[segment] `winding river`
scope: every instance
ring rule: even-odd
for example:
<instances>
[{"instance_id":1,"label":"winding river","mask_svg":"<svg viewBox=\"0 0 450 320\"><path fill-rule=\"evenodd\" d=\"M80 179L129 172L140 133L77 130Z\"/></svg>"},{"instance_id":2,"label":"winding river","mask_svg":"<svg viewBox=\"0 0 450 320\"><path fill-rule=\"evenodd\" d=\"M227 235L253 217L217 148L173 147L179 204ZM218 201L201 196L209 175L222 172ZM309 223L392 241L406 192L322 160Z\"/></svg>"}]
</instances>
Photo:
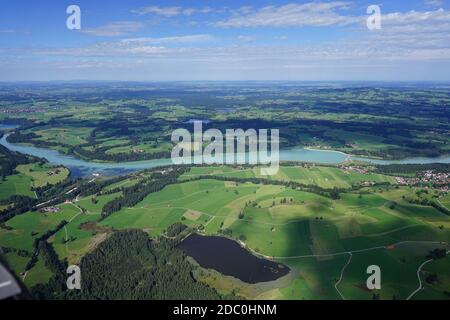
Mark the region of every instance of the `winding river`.
<instances>
[{"instance_id":1,"label":"winding river","mask_svg":"<svg viewBox=\"0 0 450 320\"><path fill-rule=\"evenodd\" d=\"M95 172L110 175L117 175L172 164L171 159L159 159L133 162L111 163L106 163L88 161L72 156L63 154L55 150L40 148L28 145L9 143L7 140L8 132L0 140L0 144L4 146L10 150L46 159L51 163L57 165L62 165L70 169L74 176L84 176L89 175ZM330 150L316 150L301 148L288 149L280 150L280 161L295 161L325 164L338 164L350 159L364 161L376 164L412 164L443 163L450 163L450 155L438 158L412 158L400 160L378 160L351 156L341 152ZM0 124L0 130L10 130L18 126Z\"/></svg>"}]
</instances>

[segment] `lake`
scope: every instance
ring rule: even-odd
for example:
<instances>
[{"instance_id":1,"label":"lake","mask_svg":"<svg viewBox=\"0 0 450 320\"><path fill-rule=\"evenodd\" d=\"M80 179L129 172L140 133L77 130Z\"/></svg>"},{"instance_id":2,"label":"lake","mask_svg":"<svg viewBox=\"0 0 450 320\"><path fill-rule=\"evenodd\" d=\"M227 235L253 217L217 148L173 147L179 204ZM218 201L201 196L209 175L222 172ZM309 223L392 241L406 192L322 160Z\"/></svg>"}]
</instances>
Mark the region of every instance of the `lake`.
<instances>
[{"instance_id":1,"label":"lake","mask_svg":"<svg viewBox=\"0 0 450 320\"><path fill-rule=\"evenodd\" d=\"M107 175L119 175L141 170L170 165L172 164L171 159L158 159L142 161L115 163L87 161L73 156L63 154L55 150L40 148L29 145L8 143L7 138L8 134L5 134L0 140L0 144L13 151L38 157L47 159L51 164L62 165L70 169L73 176L84 176L89 175L95 172ZM339 164L349 159L384 165L389 164L411 164L446 163L450 163L450 155L438 158L412 158L400 160L380 160L357 157L348 155L344 153L331 150L316 150L301 148L280 150L280 161L294 161L324 164ZM19 127L11 125L0 125L0 129L9 130Z\"/></svg>"},{"instance_id":2,"label":"lake","mask_svg":"<svg viewBox=\"0 0 450 320\"><path fill-rule=\"evenodd\" d=\"M272 281L282 277L288 274L290 270L288 267L269 260L256 257L236 242L227 238L215 236L203 236L196 234L192 234L184 240L178 247L181 250L187 255L191 257L201 266L208 269L213 269L225 275L232 276L239 279L244 282L252 284L256 283Z\"/></svg>"},{"instance_id":3,"label":"lake","mask_svg":"<svg viewBox=\"0 0 450 320\"><path fill-rule=\"evenodd\" d=\"M87 161L78 158L74 156L63 154L55 150L44 148L35 147L31 145L10 143L7 140L8 133L0 139L0 144L11 150L41 158L45 158L52 164L63 165L76 173L77 176L83 176L91 174L95 172L110 175L115 175L129 173L135 171L157 167L171 165L172 163L171 159L158 159L142 161L115 163ZM280 159L283 161L295 161L312 162L326 164L337 164L345 161L347 157L345 154L333 151L325 151L311 150L299 148L300 149L280 150Z\"/></svg>"}]
</instances>

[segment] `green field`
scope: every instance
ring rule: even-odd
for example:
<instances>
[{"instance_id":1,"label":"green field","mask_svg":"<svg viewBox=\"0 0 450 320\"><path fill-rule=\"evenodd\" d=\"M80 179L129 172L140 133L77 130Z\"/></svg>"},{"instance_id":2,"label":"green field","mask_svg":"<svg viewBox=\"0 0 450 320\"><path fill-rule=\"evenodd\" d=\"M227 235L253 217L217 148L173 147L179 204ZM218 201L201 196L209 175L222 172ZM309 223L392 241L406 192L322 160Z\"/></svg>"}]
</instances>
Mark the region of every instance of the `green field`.
<instances>
[{"instance_id":1,"label":"green field","mask_svg":"<svg viewBox=\"0 0 450 320\"><path fill-rule=\"evenodd\" d=\"M295 181L320 185L324 188L342 188L339 199L333 200L325 195L279 185L217 180L213 178L187 181L200 175L240 178L259 178L257 169L241 169L226 167L193 168L183 175L178 183L167 186L160 191L150 194L133 207L125 207L100 221L103 205L120 196L121 192L110 194L98 194L77 199L76 203L57 205L61 209L56 213L29 212L7 221L6 225L10 230L0 228L0 246L31 251L34 239L64 220L68 221L67 225L49 239L60 258L76 265L86 253L92 251L115 230L135 228L144 230L153 238L164 236L168 227L179 221L208 235L223 235L239 241L254 254L283 263L291 269L289 275L274 282L251 285L215 272L199 269L198 279L216 288L224 294L231 293L250 299L373 299L373 293L365 290L366 267L375 263L383 269L383 288L376 293L383 299L406 299L418 285L416 270L430 250L441 247L447 248L450 241L450 217L432 207L413 204L407 201L408 197L417 197L417 189L386 184L381 187L363 187L352 192L351 187L364 181L393 182L391 177L371 173L365 174L348 173L336 167L282 167L279 174L271 179L279 181ZM25 283L29 286L47 281L50 274L40 260L26 275ZM439 272L440 283L426 288L434 298L445 299L444 290L450 284L448 271ZM134 186L142 179L148 178L149 174L139 174L104 187L102 192ZM25 259L12 253L6 257L18 275L23 271ZM429 270L443 270L449 264L443 260L429 265ZM422 298L422 292L414 298Z\"/></svg>"},{"instance_id":2,"label":"green field","mask_svg":"<svg viewBox=\"0 0 450 320\"><path fill-rule=\"evenodd\" d=\"M214 175L226 177L245 178L268 178L273 180L286 181L293 181L307 185L316 185L323 188L350 188L352 185L364 182L385 183L383 182L395 183L395 178L374 173L364 174L349 170L343 170L338 168L318 166L308 166L304 166L281 167L277 174L273 176L262 176L259 168L252 168L242 169L223 166L211 167L193 167L190 172L185 174L182 178L187 179L202 175Z\"/></svg>"},{"instance_id":3,"label":"green field","mask_svg":"<svg viewBox=\"0 0 450 320\"><path fill-rule=\"evenodd\" d=\"M11 175L6 177L5 180L0 182L0 199L5 200L9 198L14 195L23 195L31 197L34 197L34 193L31 190L31 177L23 174L17 174Z\"/></svg>"},{"instance_id":4,"label":"green field","mask_svg":"<svg viewBox=\"0 0 450 320\"><path fill-rule=\"evenodd\" d=\"M19 165L16 169L17 173L6 177L4 181L0 181L0 200L4 200L14 195L23 195L31 197L36 197L32 189L44 186L48 184L52 185L64 180L69 176L69 172L66 168L60 167L53 167L46 164L42 165L34 163L33 164Z\"/></svg>"}]
</instances>

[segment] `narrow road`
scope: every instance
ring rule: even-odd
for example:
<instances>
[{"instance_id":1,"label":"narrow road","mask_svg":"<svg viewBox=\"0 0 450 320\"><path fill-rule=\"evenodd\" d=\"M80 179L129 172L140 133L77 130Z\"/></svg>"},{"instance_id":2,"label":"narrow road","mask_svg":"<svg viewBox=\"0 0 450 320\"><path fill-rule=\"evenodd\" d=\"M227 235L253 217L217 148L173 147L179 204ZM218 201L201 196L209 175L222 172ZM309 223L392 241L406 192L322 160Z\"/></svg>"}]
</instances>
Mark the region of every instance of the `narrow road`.
<instances>
[{"instance_id":1,"label":"narrow road","mask_svg":"<svg viewBox=\"0 0 450 320\"><path fill-rule=\"evenodd\" d=\"M68 247L68 243L69 239L68 232L66 226L64 226L65 236L65 240L66 240L65 244L65 248L67 253L70 253L70 251ZM80 212L73 216L68 222L69 223L70 223L76 218L83 213L83 211L80 207L73 203L70 203L77 208Z\"/></svg>"},{"instance_id":2,"label":"narrow road","mask_svg":"<svg viewBox=\"0 0 450 320\"><path fill-rule=\"evenodd\" d=\"M338 281L336 282L335 287L335 288L341 297L343 301L345 298L340 291L339 292L338 286L342 280L344 273L345 270L350 263L352 259L352 255L353 256L351 252L349 252L349 258L347 262L343 267L341 271L340 277Z\"/></svg>"},{"instance_id":3,"label":"narrow road","mask_svg":"<svg viewBox=\"0 0 450 320\"><path fill-rule=\"evenodd\" d=\"M414 291L410 294L406 300L409 300L416 294L421 290L424 289L422 281L420 275L421 272L423 267L432 261L435 261L432 259L430 259L421 264L417 270L417 275L419 283L419 287ZM447 251L446 253L447 257L450 251Z\"/></svg>"}]
</instances>

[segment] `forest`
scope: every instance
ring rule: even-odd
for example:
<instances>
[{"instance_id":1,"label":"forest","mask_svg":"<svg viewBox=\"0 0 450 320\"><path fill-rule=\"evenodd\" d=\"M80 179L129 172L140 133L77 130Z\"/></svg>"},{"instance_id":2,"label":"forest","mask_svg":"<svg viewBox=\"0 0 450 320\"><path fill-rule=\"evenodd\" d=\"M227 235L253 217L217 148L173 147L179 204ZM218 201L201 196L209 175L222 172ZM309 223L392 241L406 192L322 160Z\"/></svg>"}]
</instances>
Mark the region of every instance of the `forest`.
<instances>
[{"instance_id":1,"label":"forest","mask_svg":"<svg viewBox=\"0 0 450 320\"><path fill-rule=\"evenodd\" d=\"M176 249L176 241L162 238L157 241L150 240L145 232L138 230L128 230L115 232L97 248L82 259L80 266L82 273L82 289L78 291L69 291L62 287L60 279L65 273L64 263L60 262L55 255L51 245L43 243L40 248L45 254L46 265L56 274L48 284L35 286L32 293L38 298L55 299L73 299L96 300L100 299L121 300L148 300L181 299L196 300L203 299L214 300L228 298L232 298L232 296L223 297L215 290L202 283L196 281L192 276L193 266L182 252Z\"/></svg>"}]
</instances>

